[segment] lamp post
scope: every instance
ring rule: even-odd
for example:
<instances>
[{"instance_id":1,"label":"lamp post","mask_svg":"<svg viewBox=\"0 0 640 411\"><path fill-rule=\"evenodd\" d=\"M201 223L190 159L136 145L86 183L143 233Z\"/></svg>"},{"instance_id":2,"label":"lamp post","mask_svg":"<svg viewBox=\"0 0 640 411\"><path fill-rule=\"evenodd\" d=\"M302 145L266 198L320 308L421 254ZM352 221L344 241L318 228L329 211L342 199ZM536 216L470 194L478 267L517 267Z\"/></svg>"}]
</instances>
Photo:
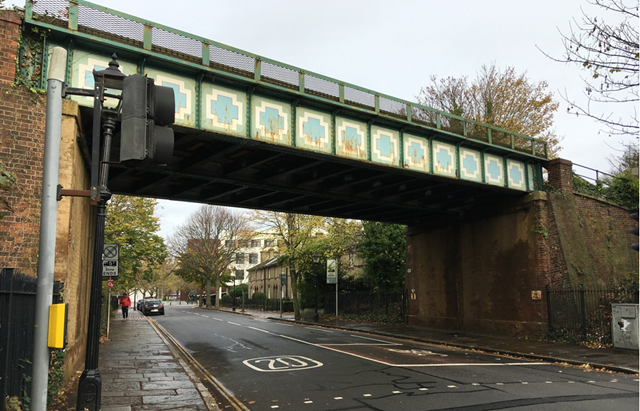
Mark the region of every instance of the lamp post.
<instances>
[{"instance_id":1,"label":"lamp post","mask_svg":"<svg viewBox=\"0 0 640 411\"><path fill-rule=\"evenodd\" d=\"M318 280L317 267L320 260L320 256L317 252L313 255L314 273L314 279L315 297L315 301L314 314L313 318L314 322L318 322L319 320L318 307Z\"/></svg>"},{"instance_id":2,"label":"lamp post","mask_svg":"<svg viewBox=\"0 0 640 411\"><path fill-rule=\"evenodd\" d=\"M233 288L232 307L232 311L236 312L236 306L235 302L236 294L236 275L234 272L233 283Z\"/></svg>"},{"instance_id":3,"label":"lamp post","mask_svg":"<svg viewBox=\"0 0 640 411\"><path fill-rule=\"evenodd\" d=\"M89 318L85 364L85 369L79 380L77 400L77 410L99 411L101 407L101 387L102 379L98 369L100 330L102 271L102 258L104 243L104 235L106 202L110 199L111 195L106 186L108 179L108 165L111 140L116 123L118 111L103 110L104 92L105 88L121 90L125 76L118 68L117 57L114 53L107 69L93 72L95 82L94 91L94 103L92 147L91 194L92 201L97 202L97 213L94 246L92 280L90 297ZM105 118L102 163L100 159L100 131L103 113Z\"/></svg>"}]
</instances>

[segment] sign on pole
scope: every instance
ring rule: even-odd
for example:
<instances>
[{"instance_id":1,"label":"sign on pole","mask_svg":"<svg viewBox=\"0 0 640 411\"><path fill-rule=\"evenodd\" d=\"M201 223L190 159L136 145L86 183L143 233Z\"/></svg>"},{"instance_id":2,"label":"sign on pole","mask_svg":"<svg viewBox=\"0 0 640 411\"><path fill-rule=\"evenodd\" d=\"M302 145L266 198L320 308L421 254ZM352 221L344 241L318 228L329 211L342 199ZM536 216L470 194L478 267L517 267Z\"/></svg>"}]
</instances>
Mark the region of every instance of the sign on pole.
<instances>
[{"instance_id":1,"label":"sign on pole","mask_svg":"<svg viewBox=\"0 0 640 411\"><path fill-rule=\"evenodd\" d=\"M110 244L104 244L103 251L102 270L102 274L103 280L112 279L118 279L119 244Z\"/></svg>"},{"instance_id":2,"label":"sign on pole","mask_svg":"<svg viewBox=\"0 0 640 411\"><path fill-rule=\"evenodd\" d=\"M337 284L337 271L336 260L327 260L327 284Z\"/></svg>"}]
</instances>

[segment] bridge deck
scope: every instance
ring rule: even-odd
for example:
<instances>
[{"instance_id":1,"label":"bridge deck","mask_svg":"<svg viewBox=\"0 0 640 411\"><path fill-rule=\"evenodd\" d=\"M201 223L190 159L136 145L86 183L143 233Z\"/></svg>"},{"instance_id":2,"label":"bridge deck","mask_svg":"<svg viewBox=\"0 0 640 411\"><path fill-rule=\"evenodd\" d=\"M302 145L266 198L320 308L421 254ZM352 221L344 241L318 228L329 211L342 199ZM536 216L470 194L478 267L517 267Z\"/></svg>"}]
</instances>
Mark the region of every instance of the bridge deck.
<instances>
[{"instance_id":1,"label":"bridge deck","mask_svg":"<svg viewBox=\"0 0 640 411\"><path fill-rule=\"evenodd\" d=\"M176 95L176 149L173 162L166 168L129 169L113 165L109 185L113 192L200 202L407 223L424 219L425 211L433 215L454 215L479 205L534 190L548 156L545 142L349 84L83 1L43 0L27 2L26 23L51 29L44 55L55 45L68 49L67 85L85 89L93 86L92 69L106 69L112 52L118 51L120 68L124 74L143 73L155 79L156 83L174 88ZM91 98L73 97L90 110L93 103ZM47 59L42 59L42 73L46 73Z\"/></svg>"}]
</instances>

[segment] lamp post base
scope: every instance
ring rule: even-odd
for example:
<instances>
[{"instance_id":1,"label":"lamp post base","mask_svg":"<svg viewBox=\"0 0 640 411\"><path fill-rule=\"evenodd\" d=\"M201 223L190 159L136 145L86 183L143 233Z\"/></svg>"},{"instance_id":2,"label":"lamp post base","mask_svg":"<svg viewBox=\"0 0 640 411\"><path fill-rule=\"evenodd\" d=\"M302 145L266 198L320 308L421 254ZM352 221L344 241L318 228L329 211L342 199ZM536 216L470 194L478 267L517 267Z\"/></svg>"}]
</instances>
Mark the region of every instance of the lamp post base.
<instances>
[{"instance_id":1,"label":"lamp post base","mask_svg":"<svg viewBox=\"0 0 640 411\"><path fill-rule=\"evenodd\" d=\"M76 411L82 411L86 410L91 411L99 411L101 403L101 389L102 379L99 370L95 369L85 370L81 376L79 382L77 398L77 404Z\"/></svg>"}]
</instances>

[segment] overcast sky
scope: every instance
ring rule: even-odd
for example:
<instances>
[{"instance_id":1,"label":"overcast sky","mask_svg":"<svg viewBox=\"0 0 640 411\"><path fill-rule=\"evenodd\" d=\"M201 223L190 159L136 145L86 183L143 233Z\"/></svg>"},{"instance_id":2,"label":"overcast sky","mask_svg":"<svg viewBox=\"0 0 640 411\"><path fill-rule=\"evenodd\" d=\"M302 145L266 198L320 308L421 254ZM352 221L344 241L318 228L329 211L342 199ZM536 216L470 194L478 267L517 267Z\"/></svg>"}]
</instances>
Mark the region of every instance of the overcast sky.
<instances>
[{"instance_id":1,"label":"overcast sky","mask_svg":"<svg viewBox=\"0 0 640 411\"><path fill-rule=\"evenodd\" d=\"M572 19L580 20L582 12L612 20L602 9L589 5L586 0L273 0L182 0L178 2L174 0L94 0L93 2L146 20L158 23L292 65L413 102L422 87L427 85L431 75L474 78L482 65L494 63L501 68L514 67L518 73L526 72L532 82L546 81L561 105L555 117L555 131L563 140L560 156L582 165L606 171L610 168L606 157L612 155L621 141L634 142L632 138L609 137L599 124L588 118L567 114L567 103L562 100L561 93L584 103L584 84L582 78L589 74L576 66L554 62L543 55L539 49L559 58L564 52L559 31L568 33ZM161 201L162 236L167 235L199 206ZM19 2L8 0L9 4L25 5ZM614 108L604 107L609 113Z\"/></svg>"}]
</instances>

